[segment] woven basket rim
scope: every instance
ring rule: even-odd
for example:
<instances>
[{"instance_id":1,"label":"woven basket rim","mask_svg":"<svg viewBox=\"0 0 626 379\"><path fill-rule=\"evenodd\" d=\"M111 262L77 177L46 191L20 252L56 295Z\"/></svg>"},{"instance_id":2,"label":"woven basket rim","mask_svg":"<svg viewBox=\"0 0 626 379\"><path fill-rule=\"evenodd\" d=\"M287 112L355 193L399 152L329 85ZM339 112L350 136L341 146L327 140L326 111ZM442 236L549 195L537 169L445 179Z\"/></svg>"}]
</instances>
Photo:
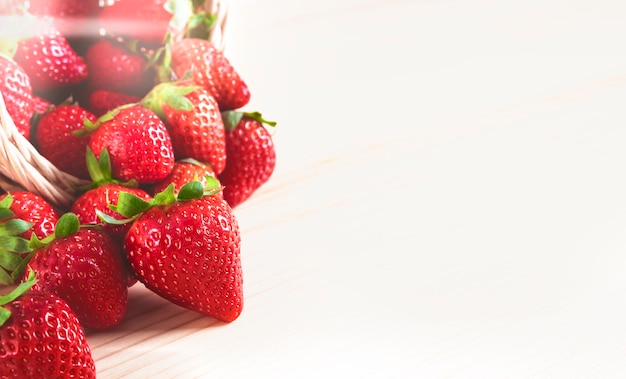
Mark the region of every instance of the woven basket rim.
<instances>
[{"instance_id":1,"label":"woven basket rim","mask_svg":"<svg viewBox=\"0 0 626 379\"><path fill-rule=\"evenodd\" d=\"M77 187L83 185L88 182L60 170L40 154L29 140L20 134L15 124L8 113L2 92L0 90L0 188L6 192L27 191L40 195L54 206L64 209L69 207L78 195ZM228 2L224 0L206 0L205 6L208 13L215 15L216 21L210 35L209 40L218 48L223 51L226 45L225 40L225 32L228 16Z\"/></svg>"}]
</instances>

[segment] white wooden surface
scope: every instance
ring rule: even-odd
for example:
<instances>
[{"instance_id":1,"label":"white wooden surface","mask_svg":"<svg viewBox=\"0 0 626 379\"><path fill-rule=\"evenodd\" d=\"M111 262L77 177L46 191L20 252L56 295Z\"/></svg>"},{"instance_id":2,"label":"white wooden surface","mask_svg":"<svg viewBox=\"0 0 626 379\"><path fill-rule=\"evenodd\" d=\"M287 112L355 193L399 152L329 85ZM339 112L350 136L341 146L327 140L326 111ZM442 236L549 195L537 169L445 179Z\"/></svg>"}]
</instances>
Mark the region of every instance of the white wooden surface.
<instances>
[{"instance_id":1,"label":"white wooden surface","mask_svg":"<svg viewBox=\"0 0 626 379\"><path fill-rule=\"evenodd\" d=\"M236 212L242 231L246 306L240 319L225 325L169 304L139 286L132 287L128 319L116 330L89 334L100 378L593 378L623 378L626 373L626 57L626 3L621 1L497 0L322 0L318 1L244 0L231 2L227 54L250 85L253 95L249 108L280 122L275 138L279 161L273 178Z\"/></svg>"}]
</instances>

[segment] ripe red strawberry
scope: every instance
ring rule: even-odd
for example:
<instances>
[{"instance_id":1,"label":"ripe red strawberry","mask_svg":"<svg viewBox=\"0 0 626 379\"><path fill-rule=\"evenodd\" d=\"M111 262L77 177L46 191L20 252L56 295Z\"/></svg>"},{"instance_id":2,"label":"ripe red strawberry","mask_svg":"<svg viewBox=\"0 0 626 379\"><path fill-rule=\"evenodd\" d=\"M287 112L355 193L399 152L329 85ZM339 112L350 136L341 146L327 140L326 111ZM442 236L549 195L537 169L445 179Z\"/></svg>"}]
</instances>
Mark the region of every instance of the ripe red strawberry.
<instances>
[{"instance_id":1,"label":"ripe red strawberry","mask_svg":"<svg viewBox=\"0 0 626 379\"><path fill-rule=\"evenodd\" d=\"M226 162L226 152L225 131L218 104L205 88L187 85L183 83L166 83L156 86L142 101L143 106L153 110L165 123L171 137L175 156L179 160L190 158L210 164L216 174L223 172Z\"/></svg>"},{"instance_id":2,"label":"ripe red strawberry","mask_svg":"<svg viewBox=\"0 0 626 379\"><path fill-rule=\"evenodd\" d=\"M14 60L3 54L0 54L0 90L8 113L15 124L19 133L28 139L30 136L30 120L33 113L33 109L32 88L30 80L24 69L17 64Z\"/></svg>"},{"instance_id":3,"label":"ripe red strawberry","mask_svg":"<svg viewBox=\"0 0 626 379\"><path fill-rule=\"evenodd\" d=\"M117 210L128 217L136 217L124 240L124 247L131 266L137 277L145 286L164 298L176 304L227 322L233 321L240 315L243 305L243 284L240 254L240 234L237 221L229 205L218 197L210 195L220 188L208 189L217 184L214 180L205 190L198 181L183 186L177 196L173 193L173 184L165 191L155 196L153 202L143 203L129 200L133 195L120 194Z\"/></svg>"},{"instance_id":4,"label":"ripe red strawberry","mask_svg":"<svg viewBox=\"0 0 626 379\"><path fill-rule=\"evenodd\" d=\"M207 185L206 175L217 180L217 176L210 165L191 159L186 159L184 160L176 161L173 169L170 175L161 181L149 187L148 192L153 196L158 193L164 191L170 184L174 184L174 192L178 193L181 187L186 184L197 180L201 182L203 186ZM214 195L220 197L223 195L219 192Z\"/></svg>"},{"instance_id":5,"label":"ripe red strawberry","mask_svg":"<svg viewBox=\"0 0 626 379\"><path fill-rule=\"evenodd\" d=\"M13 291L0 297L0 307L9 314L0 318L0 378L81 378L88 379L96 377L96 369L84 331L74 312L67 303L54 294L38 292L28 288L35 282L32 277Z\"/></svg>"},{"instance_id":6,"label":"ripe red strawberry","mask_svg":"<svg viewBox=\"0 0 626 379\"><path fill-rule=\"evenodd\" d=\"M101 159L97 160L91 150L87 150L87 164L93 181L85 190L74 202L71 207L70 212L76 214L81 225L101 225L103 229L107 231L116 242L120 244L131 223L106 223L99 217L99 213L103 214L110 218L115 220L124 219L121 215L111 209L108 204L117 205L120 191L130 193L146 201L151 200L151 196L143 190L138 188L129 187L130 183L122 184L112 178L109 157L105 150L101 155ZM124 263L127 268L127 286L129 287L133 285L138 281L130 269L125 254L123 258Z\"/></svg>"},{"instance_id":7,"label":"ripe red strawberry","mask_svg":"<svg viewBox=\"0 0 626 379\"><path fill-rule=\"evenodd\" d=\"M146 201L150 201L152 197L145 191L139 188L128 187L124 185L116 183L106 183L86 191L75 200L69 212L75 213L82 225L101 225L104 230L121 246L121 241L132 224L128 223L122 223L116 224L104 222L98 215L100 213L104 214L114 219L124 219L123 216L109 208L109 204L117 205L119 194L125 192L132 194ZM134 274L130 269L126 256L124 254L123 258L126 274L127 287L129 287L135 284L137 280Z\"/></svg>"},{"instance_id":8,"label":"ripe red strawberry","mask_svg":"<svg viewBox=\"0 0 626 379\"><path fill-rule=\"evenodd\" d=\"M139 103L141 99L140 97L118 92L103 90L95 90L89 94L84 107L99 117L112 110L123 105L135 103Z\"/></svg>"},{"instance_id":9,"label":"ripe red strawberry","mask_svg":"<svg viewBox=\"0 0 626 379\"><path fill-rule=\"evenodd\" d=\"M53 108L40 118L34 133L34 141L40 153L59 169L80 178L88 178L88 174L86 162L86 149L90 137L88 133L77 134L76 132L85 129L86 123L95 123L97 119L96 115L75 104L62 104Z\"/></svg>"},{"instance_id":10,"label":"ripe red strawberry","mask_svg":"<svg viewBox=\"0 0 626 379\"><path fill-rule=\"evenodd\" d=\"M23 68L30 78L33 91L37 93L41 93L66 87L80 83L86 79L88 74L87 66L83 60L70 45L65 37L51 24L42 24L40 28L34 31L34 36L19 41L14 59Z\"/></svg>"},{"instance_id":11,"label":"ripe red strawberry","mask_svg":"<svg viewBox=\"0 0 626 379\"><path fill-rule=\"evenodd\" d=\"M94 329L105 329L113 327L121 322L126 312L128 299L128 273L121 246L103 228L81 227L77 217L71 213L65 213L56 225L55 235L34 245L34 255L28 265L40 278L33 288L42 291L54 293L67 302L85 328Z\"/></svg>"},{"instance_id":12,"label":"ripe red strawberry","mask_svg":"<svg viewBox=\"0 0 626 379\"><path fill-rule=\"evenodd\" d=\"M170 136L164 124L153 111L137 105L133 105L126 107L122 107L102 116L96 124L96 128L92 133L89 143L89 147L98 158L105 148L110 157L112 177L124 182L134 180L140 184L154 183L163 179L170 174L175 161Z\"/></svg>"},{"instance_id":13,"label":"ripe red strawberry","mask_svg":"<svg viewBox=\"0 0 626 379\"><path fill-rule=\"evenodd\" d=\"M128 40L137 40L142 44L147 46L154 47L161 45L168 31L169 25L172 15L165 7L167 0L117 0L116 2L102 9L98 17L98 23L107 35L115 37L122 37Z\"/></svg>"},{"instance_id":14,"label":"ripe red strawberry","mask_svg":"<svg viewBox=\"0 0 626 379\"><path fill-rule=\"evenodd\" d=\"M90 91L99 90L99 89L129 94L137 96L143 96L152 88L155 78L155 74L154 70L148 67L148 61L146 57L138 52L132 51L129 46L107 39L103 39L92 45L87 51L85 55L85 60L90 74L87 81L87 86Z\"/></svg>"},{"instance_id":15,"label":"ripe red strawberry","mask_svg":"<svg viewBox=\"0 0 626 379\"><path fill-rule=\"evenodd\" d=\"M20 219L33 225L29 229L20 234L24 239L30 239L33 234L39 239L43 239L53 234L59 217L57 212L49 202L39 195L28 191L17 191L0 195L0 209L5 208L9 209L13 214L12 219Z\"/></svg>"},{"instance_id":16,"label":"ripe red strawberry","mask_svg":"<svg viewBox=\"0 0 626 379\"><path fill-rule=\"evenodd\" d=\"M194 82L206 88L216 99L222 111L241 108L250 101L250 93L248 87L222 52L213 45L210 41L197 38L185 38L175 42L171 46L171 69L178 78L184 78L188 73L193 78Z\"/></svg>"},{"instance_id":17,"label":"ripe red strawberry","mask_svg":"<svg viewBox=\"0 0 626 379\"><path fill-rule=\"evenodd\" d=\"M272 137L264 125L275 126L276 122L265 121L259 113L246 113L232 111L223 113L227 133L226 137L227 157L226 168L218 177L224 187L223 194L224 198L233 208L245 201L262 185L268 181L274 170L276 162L276 155Z\"/></svg>"}]
</instances>

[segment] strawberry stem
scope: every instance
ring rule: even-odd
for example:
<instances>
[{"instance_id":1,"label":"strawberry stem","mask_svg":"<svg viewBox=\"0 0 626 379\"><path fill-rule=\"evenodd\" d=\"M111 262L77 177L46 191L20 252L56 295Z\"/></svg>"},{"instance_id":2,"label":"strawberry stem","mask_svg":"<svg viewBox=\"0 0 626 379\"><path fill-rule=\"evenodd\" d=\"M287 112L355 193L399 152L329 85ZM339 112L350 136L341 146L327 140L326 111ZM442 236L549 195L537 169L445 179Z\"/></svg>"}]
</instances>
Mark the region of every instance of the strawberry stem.
<instances>
[{"instance_id":1,"label":"strawberry stem","mask_svg":"<svg viewBox=\"0 0 626 379\"><path fill-rule=\"evenodd\" d=\"M229 132L235 129L241 120L245 117L252 119L267 127L274 127L278 124L274 121L265 120L260 112L250 112L236 111L232 111L226 111L221 113L222 117L226 130Z\"/></svg>"}]
</instances>

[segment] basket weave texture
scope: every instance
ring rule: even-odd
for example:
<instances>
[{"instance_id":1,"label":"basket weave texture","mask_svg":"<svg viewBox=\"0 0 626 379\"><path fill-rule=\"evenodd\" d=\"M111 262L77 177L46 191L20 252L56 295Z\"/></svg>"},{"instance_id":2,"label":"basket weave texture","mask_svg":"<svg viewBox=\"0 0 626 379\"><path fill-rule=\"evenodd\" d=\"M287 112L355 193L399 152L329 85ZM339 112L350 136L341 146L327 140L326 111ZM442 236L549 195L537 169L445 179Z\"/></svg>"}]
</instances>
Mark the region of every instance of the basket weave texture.
<instances>
[{"instance_id":1,"label":"basket weave texture","mask_svg":"<svg viewBox=\"0 0 626 379\"><path fill-rule=\"evenodd\" d=\"M5 191L29 191L38 194L57 207L68 208L79 194L76 188L87 183L86 181L64 172L55 167L52 163L42 156L32 144L23 136L19 132L8 112L0 90L0 188ZM216 21L210 35L210 42L223 51L225 47L224 31L226 26L228 13L228 4L226 0L212 1L206 0L206 10L216 17Z\"/></svg>"}]
</instances>

